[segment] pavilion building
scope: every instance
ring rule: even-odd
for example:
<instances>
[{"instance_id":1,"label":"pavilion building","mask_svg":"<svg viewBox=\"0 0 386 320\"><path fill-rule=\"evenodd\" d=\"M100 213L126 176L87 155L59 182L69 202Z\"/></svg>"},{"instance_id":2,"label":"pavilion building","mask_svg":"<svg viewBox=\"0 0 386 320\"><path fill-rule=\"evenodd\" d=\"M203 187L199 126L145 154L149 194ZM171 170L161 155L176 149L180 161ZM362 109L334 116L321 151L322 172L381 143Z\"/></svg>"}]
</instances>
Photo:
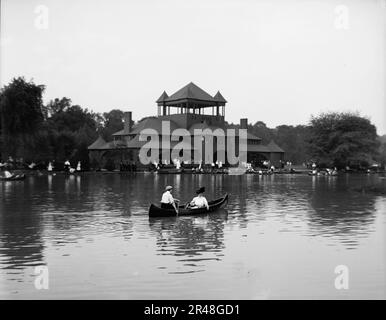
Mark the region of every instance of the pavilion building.
<instances>
[{"instance_id":1,"label":"pavilion building","mask_svg":"<svg viewBox=\"0 0 386 320\"><path fill-rule=\"evenodd\" d=\"M140 167L139 155L139 151L147 142L140 139L140 133L145 129L152 129L158 131L160 141L166 137L162 137L162 122L167 120L170 125L170 132L180 128L186 129L192 137L195 129L210 129L212 132L217 129L225 130L231 128L225 121L225 110L227 102L219 91L213 96L212 96L196 85L191 82L170 96L164 91L156 102L157 104L157 116L149 117L143 119L132 127L132 112L125 112L123 121L125 125L123 129L113 134L113 141L105 141L101 136L91 145L88 147L91 166L103 168L107 162L114 163L114 167L119 168L120 163L135 163ZM265 159L277 167L284 159L284 151L273 141L266 145L262 145L262 139L248 132L247 135L247 161L257 164ZM248 119L240 119L240 129L248 129ZM182 142L176 141L170 141L170 151L176 144ZM217 151L215 146L213 158L216 162ZM193 150L193 137L190 145L185 147ZM238 129L236 129L236 143L238 135ZM161 162L161 151L160 156L159 162Z\"/></svg>"}]
</instances>

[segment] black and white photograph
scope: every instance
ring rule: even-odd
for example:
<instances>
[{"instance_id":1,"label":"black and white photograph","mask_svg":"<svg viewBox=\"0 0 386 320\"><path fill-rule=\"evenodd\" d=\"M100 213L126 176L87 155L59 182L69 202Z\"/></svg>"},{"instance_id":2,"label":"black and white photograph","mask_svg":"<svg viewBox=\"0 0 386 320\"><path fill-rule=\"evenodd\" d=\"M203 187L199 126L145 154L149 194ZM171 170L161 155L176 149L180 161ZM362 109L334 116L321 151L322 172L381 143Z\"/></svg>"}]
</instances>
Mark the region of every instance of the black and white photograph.
<instances>
[{"instance_id":1,"label":"black and white photograph","mask_svg":"<svg viewBox=\"0 0 386 320\"><path fill-rule=\"evenodd\" d=\"M236 301L279 300L386 300L386 0L66 0L0 0L0 300L107 300L146 301L138 311L146 318L168 317L241 316L243 306ZM183 308L171 302L191 301Z\"/></svg>"}]
</instances>

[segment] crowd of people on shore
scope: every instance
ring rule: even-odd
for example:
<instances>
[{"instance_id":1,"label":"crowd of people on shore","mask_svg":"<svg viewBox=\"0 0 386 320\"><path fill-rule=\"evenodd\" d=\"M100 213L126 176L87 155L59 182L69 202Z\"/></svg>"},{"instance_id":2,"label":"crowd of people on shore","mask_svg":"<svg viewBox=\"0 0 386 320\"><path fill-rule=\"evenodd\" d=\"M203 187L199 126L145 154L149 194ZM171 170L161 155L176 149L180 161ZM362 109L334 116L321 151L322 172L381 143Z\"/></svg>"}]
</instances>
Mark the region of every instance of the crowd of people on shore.
<instances>
[{"instance_id":1,"label":"crowd of people on shore","mask_svg":"<svg viewBox=\"0 0 386 320\"><path fill-rule=\"evenodd\" d=\"M150 166L150 171L176 170L177 171L192 172L199 173L218 172L225 171L225 167L222 161L216 161L209 164L205 164L201 161L197 163L192 162L188 161L182 161L176 158L170 164L166 159L162 162L153 161Z\"/></svg>"},{"instance_id":2,"label":"crowd of people on shore","mask_svg":"<svg viewBox=\"0 0 386 320\"><path fill-rule=\"evenodd\" d=\"M348 166L339 169L336 167L329 168L318 164L316 161L306 162L301 166L293 166L291 162L280 160L276 166L268 160L256 162L243 162L241 165L247 173L263 174L284 173L297 173L304 172L310 175L338 175L339 172L367 172L367 173L384 171L385 169L379 166L373 166L366 168L352 168ZM53 172L58 171L73 173L89 169L87 165L83 168L81 161L73 161L67 160L63 162L53 160L37 162L32 161L28 162L21 158L14 158L10 156L6 161L0 160L0 171L5 172L32 170ZM181 172L204 173L226 173L230 166L218 160L206 165L201 161L197 163L181 160L176 158L169 162L165 160L161 162L154 161L146 168L139 168L142 170L165 172L171 171ZM92 169L95 171L119 171L136 172L138 169L136 161L122 161L118 164L116 164L115 169L110 168L102 169Z\"/></svg>"},{"instance_id":3,"label":"crowd of people on shore","mask_svg":"<svg viewBox=\"0 0 386 320\"><path fill-rule=\"evenodd\" d=\"M48 172L57 171L63 171L71 173L78 172L82 171L81 161L78 161L72 164L68 159L63 163L57 164L55 160L47 162L49 163L44 162L40 162L36 163L34 161L28 162L21 158L15 159L10 156L6 161L0 160L0 171L7 172L18 170L47 170Z\"/></svg>"}]
</instances>

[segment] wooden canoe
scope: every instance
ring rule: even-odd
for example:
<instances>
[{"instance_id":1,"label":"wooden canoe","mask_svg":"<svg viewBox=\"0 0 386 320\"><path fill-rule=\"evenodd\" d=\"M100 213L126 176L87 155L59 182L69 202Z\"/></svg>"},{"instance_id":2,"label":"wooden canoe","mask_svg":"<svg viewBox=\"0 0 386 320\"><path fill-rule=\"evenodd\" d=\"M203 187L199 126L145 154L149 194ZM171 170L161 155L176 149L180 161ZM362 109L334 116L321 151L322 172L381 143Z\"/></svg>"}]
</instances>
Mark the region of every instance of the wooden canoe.
<instances>
[{"instance_id":1,"label":"wooden canoe","mask_svg":"<svg viewBox=\"0 0 386 320\"><path fill-rule=\"evenodd\" d=\"M227 194L222 197L218 199L208 202L209 206L209 211L206 207L204 208L193 209L189 208L185 208L186 205L179 205L179 212L178 216L194 215L201 214L207 214L215 211L226 206L229 196ZM149 210L149 217L164 217L177 216L175 209L164 209L157 206L151 203Z\"/></svg>"}]
</instances>

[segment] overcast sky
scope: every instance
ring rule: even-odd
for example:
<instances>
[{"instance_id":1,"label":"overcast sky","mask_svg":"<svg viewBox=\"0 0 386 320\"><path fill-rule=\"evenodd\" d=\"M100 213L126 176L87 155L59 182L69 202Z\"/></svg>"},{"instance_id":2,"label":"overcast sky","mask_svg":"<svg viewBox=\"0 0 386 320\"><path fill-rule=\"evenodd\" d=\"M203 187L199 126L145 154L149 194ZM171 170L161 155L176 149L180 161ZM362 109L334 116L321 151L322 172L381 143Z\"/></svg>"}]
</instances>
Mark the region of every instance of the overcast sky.
<instances>
[{"instance_id":1,"label":"overcast sky","mask_svg":"<svg viewBox=\"0 0 386 320\"><path fill-rule=\"evenodd\" d=\"M363 115L369 116L378 129L378 134L386 134L385 62L386 52L386 0L317 1L199 0L136 0L125 1L67 0L1 0L1 85L8 83L13 77L24 76L46 86L45 101L58 97L68 96L74 103L98 112L104 112L116 108L133 112L134 120L158 113L155 101L164 90L170 95L191 81L213 95L219 90L227 100L226 120L237 123L240 117L249 117L249 122L264 121L270 128L282 124L306 124L311 116L324 111L358 111Z\"/></svg>"}]
</instances>

